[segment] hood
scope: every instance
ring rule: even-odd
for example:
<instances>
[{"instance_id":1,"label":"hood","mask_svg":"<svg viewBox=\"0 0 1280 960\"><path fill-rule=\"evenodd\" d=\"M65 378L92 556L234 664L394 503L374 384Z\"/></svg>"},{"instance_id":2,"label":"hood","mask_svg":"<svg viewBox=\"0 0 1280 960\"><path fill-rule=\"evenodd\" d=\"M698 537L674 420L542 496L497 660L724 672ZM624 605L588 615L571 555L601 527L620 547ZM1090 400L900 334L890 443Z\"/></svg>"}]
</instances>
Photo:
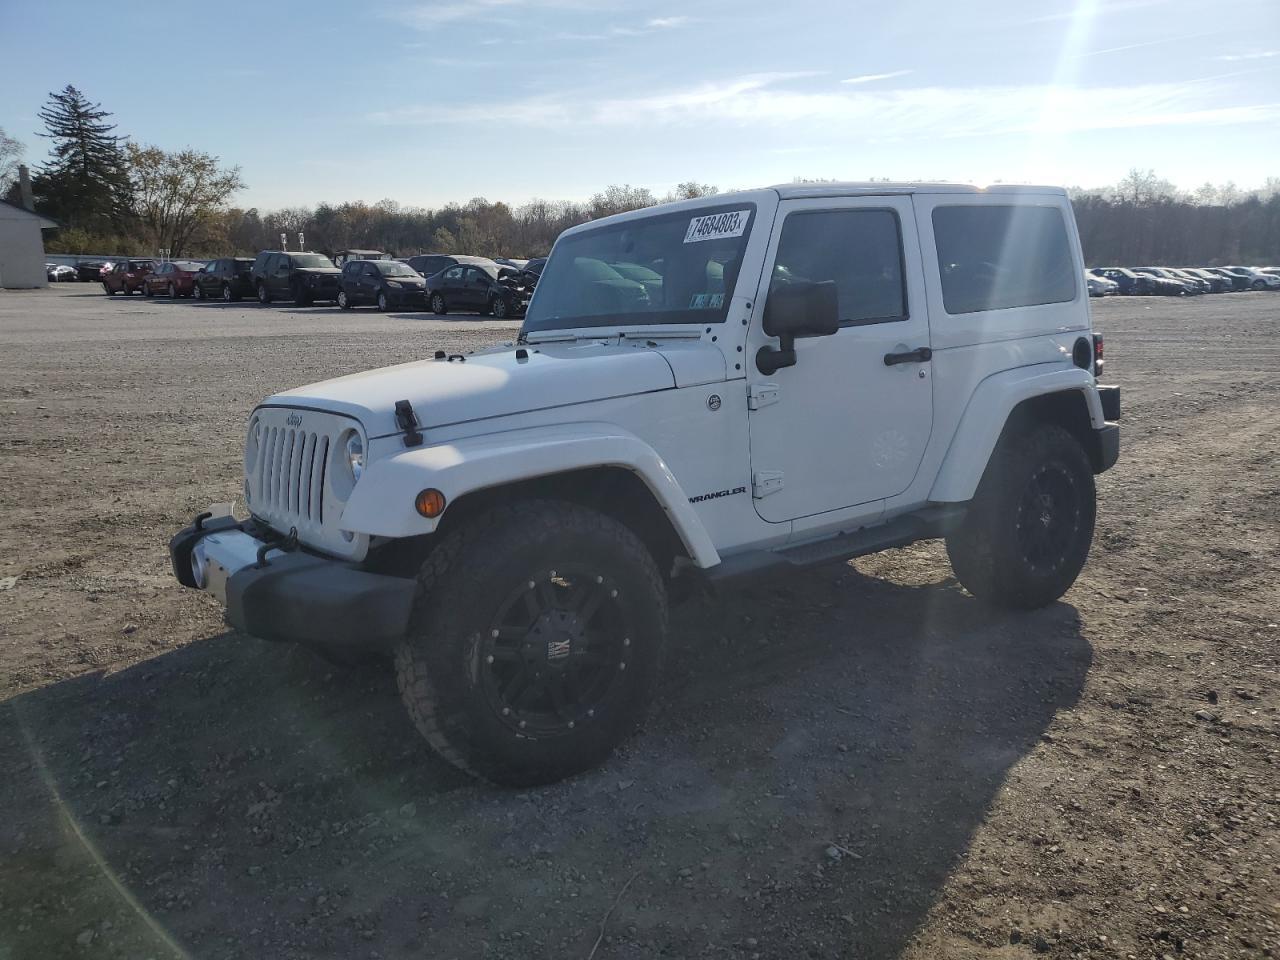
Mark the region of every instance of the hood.
<instances>
[{"instance_id":1,"label":"hood","mask_svg":"<svg viewBox=\"0 0 1280 960\"><path fill-rule=\"evenodd\" d=\"M674 388L676 381L671 365L658 349L594 342L530 345L525 361L517 359L515 348L503 348L457 360L424 360L346 376L279 393L265 401L266 405L307 407L345 414L361 420L370 438L400 433L394 414L395 402L408 399L424 429Z\"/></svg>"}]
</instances>

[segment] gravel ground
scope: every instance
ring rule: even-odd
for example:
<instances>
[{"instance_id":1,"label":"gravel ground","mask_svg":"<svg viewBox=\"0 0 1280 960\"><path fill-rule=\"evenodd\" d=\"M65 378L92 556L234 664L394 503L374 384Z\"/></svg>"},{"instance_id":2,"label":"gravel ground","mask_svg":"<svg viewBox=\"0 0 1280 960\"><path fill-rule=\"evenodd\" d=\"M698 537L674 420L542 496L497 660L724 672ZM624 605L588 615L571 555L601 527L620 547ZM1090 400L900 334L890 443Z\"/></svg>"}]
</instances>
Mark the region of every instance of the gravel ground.
<instances>
[{"instance_id":1,"label":"gravel ground","mask_svg":"<svg viewBox=\"0 0 1280 960\"><path fill-rule=\"evenodd\" d=\"M645 731L602 769L546 789L507 792L474 784L434 759L411 730L386 664L341 670L301 650L261 643L224 629L216 603L171 582L166 539L208 503L236 496L244 416L268 392L345 372L511 337L511 326L464 317L109 299L82 284L0 298L0 958L106 957L771 958L1275 957L1280 954L1277 695L1280 690L1280 295L1244 294L1181 300L1108 300L1093 309L1108 346L1108 378L1126 389L1122 462L1100 480L1100 522L1090 565L1063 602L1029 615L988 612L956 586L938 543L805 571L766 588L678 607L662 696Z\"/></svg>"}]
</instances>

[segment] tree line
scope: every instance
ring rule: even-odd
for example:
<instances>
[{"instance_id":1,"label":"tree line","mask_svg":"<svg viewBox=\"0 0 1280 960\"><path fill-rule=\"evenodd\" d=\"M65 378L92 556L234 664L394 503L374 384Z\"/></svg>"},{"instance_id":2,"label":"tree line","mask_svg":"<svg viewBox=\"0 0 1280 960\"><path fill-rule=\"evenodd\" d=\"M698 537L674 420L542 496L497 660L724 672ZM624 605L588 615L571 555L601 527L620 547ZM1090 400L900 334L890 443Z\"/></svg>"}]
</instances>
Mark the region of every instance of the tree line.
<instances>
[{"instance_id":1,"label":"tree line","mask_svg":"<svg viewBox=\"0 0 1280 960\"><path fill-rule=\"evenodd\" d=\"M583 202L535 200L515 205L478 198L433 209L402 205L391 199L372 204L352 202L264 211L233 206L230 199L245 186L238 167L224 167L216 156L190 148L174 151L137 143L115 132L110 113L70 85L51 96L39 115L51 144L49 158L36 170L32 183L37 209L64 225L45 244L52 253L110 253L204 257L253 254L280 246L282 233L293 248L304 233L308 249L332 253L345 249L375 249L401 256L422 252L448 252L490 256L529 257L544 255L562 230L594 219L663 202L718 194L717 187L689 180L661 198L647 188L613 184ZM1229 182L1182 192L1150 170L1133 169L1114 187L1070 190L1087 262L1091 265L1275 264L1280 261L1280 178L1270 177L1261 189L1246 191ZM17 203L16 166L23 146L0 130L0 194Z\"/></svg>"}]
</instances>

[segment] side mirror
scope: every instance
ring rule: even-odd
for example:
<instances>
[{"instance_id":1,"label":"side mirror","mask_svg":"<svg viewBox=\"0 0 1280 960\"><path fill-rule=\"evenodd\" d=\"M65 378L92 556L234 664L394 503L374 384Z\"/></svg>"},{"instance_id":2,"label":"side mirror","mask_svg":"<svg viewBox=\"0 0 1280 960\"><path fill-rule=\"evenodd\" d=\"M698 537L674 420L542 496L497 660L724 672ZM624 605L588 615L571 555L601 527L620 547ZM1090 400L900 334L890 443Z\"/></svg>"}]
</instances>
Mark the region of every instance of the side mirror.
<instances>
[{"instance_id":1,"label":"side mirror","mask_svg":"<svg viewBox=\"0 0 1280 960\"><path fill-rule=\"evenodd\" d=\"M839 329L838 293L834 281L814 282L805 281L778 287L770 291L764 310L763 329L767 335L779 338L779 348L766 345L757 352L756 363L759 371L769 376L780 368L796 365L794 340L798 338L834 335Z\"/></svg>"}]
</instances>

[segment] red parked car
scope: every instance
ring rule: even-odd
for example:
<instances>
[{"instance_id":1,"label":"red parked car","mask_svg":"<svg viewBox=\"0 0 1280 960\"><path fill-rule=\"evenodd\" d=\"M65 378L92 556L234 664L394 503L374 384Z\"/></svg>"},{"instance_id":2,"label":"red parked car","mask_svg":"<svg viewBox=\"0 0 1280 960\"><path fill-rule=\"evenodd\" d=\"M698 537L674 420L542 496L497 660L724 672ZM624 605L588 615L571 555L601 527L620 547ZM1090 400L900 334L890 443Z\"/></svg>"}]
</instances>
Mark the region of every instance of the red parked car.
<instances>
[{"instance_id":1,"label":"red parked car","mask_svg":"<svg viewBox=\"0 0 1280 960\"><path fill-rule=\"evenodd\" d=\"M144 278L143 285L144 293L148 296L163 294L172 298L192 296L195 276L205 266L203 262L176 260L162 262L156 266L155 270Z\"/></svg>"},{"instance_id":2,"label":"red parked car","mask_svg":"<svg viewBox=\"0 0 1280 960\"><path fill-rule=\"evenodd\" d=\"M102 285L107 296L122 292L127 296L141 289L145 278L154 268L154 261L147 259L120 260L114 264L111 270L102 275Z\"/></svg>"}]
</instances>

